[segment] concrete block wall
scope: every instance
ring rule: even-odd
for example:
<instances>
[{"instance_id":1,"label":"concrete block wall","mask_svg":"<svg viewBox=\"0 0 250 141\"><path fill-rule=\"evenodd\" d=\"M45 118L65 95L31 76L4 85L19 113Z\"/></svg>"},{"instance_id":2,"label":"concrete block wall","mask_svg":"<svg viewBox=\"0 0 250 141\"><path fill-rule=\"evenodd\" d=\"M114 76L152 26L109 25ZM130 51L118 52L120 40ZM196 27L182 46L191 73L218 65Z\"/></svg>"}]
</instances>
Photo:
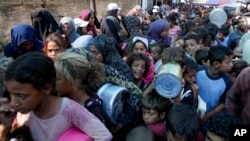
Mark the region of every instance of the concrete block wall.
<instances>
[{"instance_id":1,"label":"concrete block wall","mask_svg":"<svg viewBox=\"0 0 250 141\"><path fill-rule=\"evenodd\" d=\"M93 2L94 0L0 0L0 38L2 38L5 44L9 42L10 40L10 34L12 26L13 26L18 23L26 23L31 24L30 12L34 9L40 7L43 5L50 10L52 14L59 23L61 17L64 16L68 16L73 18L78 17L80 11L86 8L90 8L91 2ZM125 14L136 5L138 4L140 0L95 0L95 6L96 12L99 19L104 15L106 14L106 8L109 3L114 2L118 4L122 9L121 12Z\"/></svg>"}]
</instances>

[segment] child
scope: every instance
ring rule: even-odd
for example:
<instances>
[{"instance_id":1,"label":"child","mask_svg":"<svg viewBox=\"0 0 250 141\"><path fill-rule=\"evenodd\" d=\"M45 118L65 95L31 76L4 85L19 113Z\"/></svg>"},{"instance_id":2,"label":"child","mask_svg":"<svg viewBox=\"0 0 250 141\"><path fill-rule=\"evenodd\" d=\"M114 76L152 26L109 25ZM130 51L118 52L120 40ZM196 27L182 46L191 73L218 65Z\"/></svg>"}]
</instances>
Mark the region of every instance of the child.
<instances>
[{"instance_id":1,"label":"child","mask_svg":"<svg viewBox=\"0 0 250 141\"><path fill-rule=\"evenodd\" d=\"M182 37L177 38L174 42L173 45L173 47L175 47L182 48L183 50L184 46L184 38Z\"/></svg>"},{"instance_id":2,"label":"child","mask_svg":"<svg viewBox=\"0 0 250 141\"><path fill-rule=\"evenodd\" d=\"M99 32L96 27L95 23L97 22L99 23L97 19L94 11L93 11L89 9L84 9L86 10L81 11L79 18L83 20L84 21L88 21L88 24L86 28L87 32L88 35L92 35L94 37L98 35L99 33ZM96 19L97 21L95 21Z\"/></svg>"},{"instance_id":3,"label":"child","mask_svg":"<svg viewBox=\"0 0 250 141\"><path fill-rule=\"evenodd\" d=\"M204 66L202 65L209 66L208 55L209 49L211 48L207 47L203 47L198 49L195 51L194 57L196 62L199 66Z\"/></svg>"},{"instance_id":4,"label":"child","mask_svg":"<svg viewBox=\"0 0 250 141\"><path fill-rule=\"evenodd\" d=\"M150 65L150 61L148 57L144 54L140 53L134 53L130 55L129 56L127 60L127 63L128 65L131 69L134 77L134 83L142 90L144 90L146 87L147 86L145 82L142 78L143 77L148 73Z\"/></svg>"},{"instance_id":5,"label":"child","mask_svg":"<svg viewBox=\"0 0 250 141\"><path fill-rule=\"evenodd\" d=\"M230 77L226 74L230 71L233 65L232 62L232 58L233 56L231 50L220 45L217 45L217 46L210 48L208 56L210 64L207 68L206 66L200 68L196 75L196 82L199 87L199 96L206 102L207 108L205 115L203 118L204 123L205 122L215 114L220 111L224 109L225 104L225 99L227 91L229 90L232 85L232 81Z\"/></svg>"},{"instance_id":6,"label":"child","mask_svg":"<svg viewBox=\"0 0 250 141\"><path fill-rule=\"evenodd\" d=\"M154 60L154 64L155 66L154 70L155 74L158 74L160 71L162 64L162 55L161 55L163 51L165 48L165 47L164 43L153 43L155 44L151 44L150 47L151 51L151 55Z\"/></svg>"},{"instance_id":7,"label":"child","mask_svg":"<svg viewBox=\"0 0 250 141\"><path fill-rule=\"evenodd\" d=\"M151 82L154 76L154 63L152 58L150 54L151 53L148 53L149 46L148 45L148 40L146 38L140 37L134 37L132 43L133 41L133 44L132 49L134 53L142 53L146 55L151 61L150 62L150 67L148 72L143 78L143 79L147 85Z\"/></svg>"},{"instance_id":8,"label":"child","mask_svg":"<svg viewBox=\"0 0 250 141\"><path fill-rule=\"evenodd\" d=\"M95 140L111 140L112 136L111 134L101 121L100 121L84 107L73 101L67 98L63 98L55 96L56 94L55 86L56 76L56 72L53 60L41 53L28 53L19 57L8 66L5 76L5 83L10 95L10 102L5 99L1 99L1 106L0 110L1 114L0 118L1 122L1 133L0 139L2 140L11 129L11 124L14 127L19 127L25 125L29 127L33 139L38 141L51 140L49 141L56 140L60 134L70 128L75 127L77 128L91 137ZM13 113L17 112L16 117L7 117L6 113Z\"/></svg>"},{"instance_id":9,"label":"child","mask_svg":"<svg viewBox=\"0 0 250 141\"><path fill-rule=\"evenodd\" d=\"M154 90L154 91L150 93L150 94L143 97L142 102L142 115L144 122L147 126L154 134L157 141L163 141L164 139L165 126L164 121L165 118L167 113L171 106L171 102L167 99L162 97Z\"/></svg>"},{"instance_id":10,"label":"child","mask_svg":"<svg viewBox=\"0 0 250 141\"><path fill-rule=\"evenodd\" d=\"M222 45L226 47L228 47L229 35L229 30L227 28L223 27L221 28L219 28L217 33L216 38L217 44Z\"/></svg>"},{"instance_id":11,"label":"child","mask_svg":"<svg viewBox=\"0 0 250 141\"><path fill-rule=\"evenodd\" d=\"M233 66L229 73L230 76L233 82L234 84L236 80L241 71L245 68L249 66L247 62L243 60L237 59L233 60L232 59Z\"/></svg>"},{"instance_id":12,"label":"child","mask_svg":"<svg viewBox=\"0 0 250 141\"><path fill-rule=\"evenodd\" d=\"M191 57L193 57L196 50L200 48L201 48L200 41L200 39L198 35L196 34L189 34L185 37L184 41L186 46L185 47L186 54Z\"/></svg>"},{"instance_id":13,"label":"child","mask_svg":"<svg viewBox=\"0 0 250 141\"><path fill-rule=\"evenodd\" d=\"M57 91L59 96L66 97L68 97L75 101L86 108L87 109L97 117L104 123L105 123L105 121L102 112L102 101L98 96L97 94L91 91L91 89L98 87L102 84L104 83L104 66L99 63L95 61L89 62L87 59L80 55L73 53L62 53L58 55L57 56L55 60L55 66L57 73L56 85Z\"/></svg>"},{"instance_id":14,"label":"child","mask_svg":"<svg viewBox=\"0 0 250 141\"><path fill-rule=\"evenodd\" d=\"M209 123L208 130L206 136L206 141L226 141L230 140L230 133L235 132L230 130L234 129L232 127L236 125L240 125L242 123L240 118L237 117L233 115L227 111L220 111L220 112L214 115L208 122Z\"/></svg>"},{"instance_id":15,"label":"child","mask_svg":"<svg viewBox=\"0 0 250 141\"><path fill-rule=\"evenodd\" d=\"M154 141L154 135L152 131L146 127L144 126L138 126L136 127L131 130L130 131L127 135L126 137L126 141Z\"/></svg>"},{"instance_id":16,"label":"child","mask_svg":"<svg viewBox=\"0 0 250 141\"><path fill-rule=\"evenodd\" d=\"M179 140L186 141L193 141L197 137L199 130L199 116L193 106L186 104L182 103L178 103L171 108L167 116L166 121L166 126L167 140L170 141L175 141Z\"/></svg>"},{"instance_id":17,"label":"child","mask_svg":"<svg viewBox=\"0 0 250 141\"><path fill-rule=\"evenodd\" d=\"M196 85L196 81L195 77L198 70L198 66L195 61L191 58L187 57L186 60L186 68L183 74L183 77L185 81L185 85L184 86L183 91L180 96L181 102L182 103L186 103L194 106L195 108L197 105L197 100L199 88L197 84Z\"/></svg>"},{"instance_id":18,"label":"child","mask_svg":"<svg viewBox=\"0 0 250 141\"><path fill-rule=\"evenodd\" d=\"M66 43L61 34L59 33L53 33L49 34L45 39L45 41L44 45L43 50L47 56L54 60L56 55L63 52L67 48Z\"/></svg>"}]
</instances>

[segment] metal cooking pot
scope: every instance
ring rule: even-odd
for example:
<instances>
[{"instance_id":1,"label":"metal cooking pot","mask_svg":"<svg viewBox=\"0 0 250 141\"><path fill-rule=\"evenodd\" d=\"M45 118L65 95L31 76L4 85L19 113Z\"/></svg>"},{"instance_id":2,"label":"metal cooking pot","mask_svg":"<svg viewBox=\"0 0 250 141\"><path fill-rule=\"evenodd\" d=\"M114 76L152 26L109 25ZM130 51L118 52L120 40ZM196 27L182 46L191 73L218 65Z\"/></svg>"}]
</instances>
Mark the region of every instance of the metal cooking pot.
<instances>
[{"instance_id":1,"label":"metal cooking pot","mask_svg":"<svg viewBox=\"0 0 250 141\"><path fill-rule=\"evenodd\" d=\"M128 90L124 87L118 86L111 83L106 83L99 89L97 93L100 98L102 99L103 103L102 109L104 113L105 118L110 122L116 125L121 116L124 110L124 107L126 103L128 95Z\"/></svg>"}]
</instances>

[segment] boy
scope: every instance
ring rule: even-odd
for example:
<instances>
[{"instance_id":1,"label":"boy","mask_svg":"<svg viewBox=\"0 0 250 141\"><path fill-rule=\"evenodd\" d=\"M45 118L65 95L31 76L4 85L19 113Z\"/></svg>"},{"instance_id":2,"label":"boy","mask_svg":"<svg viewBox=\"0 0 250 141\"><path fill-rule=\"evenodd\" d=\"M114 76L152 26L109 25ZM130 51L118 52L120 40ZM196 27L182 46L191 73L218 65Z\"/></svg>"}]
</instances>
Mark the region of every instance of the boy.
<instances>
[{"instance_id":1,"label":"boy","mask_svg":"<svg viewBox=\"0 0 250 141\"><path fill-rule=\"evenodd\" d=\"M164 139L165 126L164 122L165 120L166 114L169 110L170 109L172 104L171 104L170 100L160 96L154 89L151 93L143 97L142 102L142 115L144 122L147 126L154 134L157 141L163 141Z\"/></svg>"},{"instance_id":2,"label":"boy","mask_svg":"<svg viewBox=\"0 0 250 141\"><path fill-rule=\"evenodd\" d=\"M211 48L207 47L203 47L198 49L195 51L194 57L196 62L199 66L204 66L202 65L209 66L208 55L209 49Z\"/></svg>"},{"instance_id":3,"label":"boy","mask_svg":"<svg viewBox=\"0 0 250 141\"><path fill-rule=\"evenodd\" d=\"M198 70L198 66L194 60L192 58L188 57L187 56L186 63L186 68L183 74L183 77L185 81L185 85L184 86L183 91L180 95L181 104L182 103L184 103L192 105L195 107L197 106L197 100L199 87L198 86L196 83L195 77Z\"/></svg>"},{"instance_id":4,"label":"boy","mask_svg":"<svg viewBox=\"0 0 250 141\"><path fill-rule=\"evenodd\" d=\"M196 82L199 87L199 96L206 102L207 108L205 116L203 118L203 122L205 122L215 114L220 111L224 109L225 97L227 92L232 85L232 81L228 75L225 73L227 73L231 70L232 66L233 66L232 61L233 56L231 50L220 45L218 45L214 47L211 47L208 54L208 58L210 62L210 64L208 67L206 66L201 67L199 71L197 72L196 77Z\"/></svg>"},{"instance_id":5,"label":"boy","mask_svg":"<svg viewBox=\"0 0 250 141\"><path fill-rule=\"evenodd\" d=\"M228 141L230 136L230 129L232 129L232 126L241 124L241 122L240 118L237 117L232 115L232 114L227 111L222 111L216 114L208 121L209 125L208 127L208 131L206 135L206 141Z\"/></svg>"},{"instance_id":6,"label":"boy","mask_svg":"<svg viewBox=\"0 0 250 141\"><path fill-rule=\"evenodd\" d=\"M200 37L196 34L191 33L193 34L188 34L184 39L185 44L185 48L187 56L192 57L193 57L196 50L200 48L201 48L200 39Z\"/></svg>"},{"instance_id":7,"label":"boy","mask_svg":"<svg viewBox=\"0 0 250 141\"><path fill-rule=\"evenodd\" d=\"M181 103L174 105L169 112L166 121L166 126L167 140L170 141L193 141L197 137L199 130L199 116L193 106L187 104Z\"/></svg>"},{"instance_id":8,"label":"boy","mask_svg":"<svg viewBox=\"0 0 250 141\"><path fill-rule=\"evenodd\" d=\"M228 47L229 37L229 30L227 28L223 27L221 28L219 28L216 36L216 40L217 44L222 45L226 47Z\"/></svg>"}]
</instances>

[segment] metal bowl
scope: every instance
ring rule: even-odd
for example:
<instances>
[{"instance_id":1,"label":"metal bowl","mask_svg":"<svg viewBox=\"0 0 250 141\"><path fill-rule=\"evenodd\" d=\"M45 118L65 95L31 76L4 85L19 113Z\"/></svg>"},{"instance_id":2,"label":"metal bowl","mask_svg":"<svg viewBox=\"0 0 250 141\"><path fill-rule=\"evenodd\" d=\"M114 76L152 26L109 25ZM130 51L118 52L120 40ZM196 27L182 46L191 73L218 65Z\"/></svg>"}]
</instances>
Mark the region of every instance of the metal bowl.
<instances>
[{"instance_id":1,"label":"metal bowl","mask_svg":"<svg viewBox=\"0 0 250 141\"><path fill-rule=\"evenodd\" d=\"M102 99L103 103L102 109L104 113L105 118L110 122L114 124L117 124L124 110L124 107L126 103L128 95L128 90L124 87L118 86L111 83L106 83L99 89L97 93L100 98Z\"/></svg>"}]
</instances>

